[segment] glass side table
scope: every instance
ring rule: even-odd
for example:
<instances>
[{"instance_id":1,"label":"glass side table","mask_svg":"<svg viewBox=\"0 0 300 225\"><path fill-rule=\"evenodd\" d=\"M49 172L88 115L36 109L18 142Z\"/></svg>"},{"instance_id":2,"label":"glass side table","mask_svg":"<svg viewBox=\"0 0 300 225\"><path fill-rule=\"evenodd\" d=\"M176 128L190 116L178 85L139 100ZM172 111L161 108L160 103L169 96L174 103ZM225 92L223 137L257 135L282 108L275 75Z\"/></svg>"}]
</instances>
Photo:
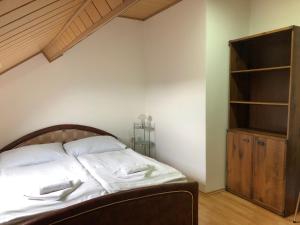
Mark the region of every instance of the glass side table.
<instances>
[{"instance_id":1,"label":"glass side table","mask_svg":"<svg viewBox=\"0 0 300 225\"><path fill-rule=\"evenodd\" d=\"M151 135L154 130L154 126L140 123L134 123L134 128L133 145L133 149L137 152L149 157L154 157L153 152L151 152L152 149L154 145L154 143L151 138Z\"/></svg>"}]
</instances>

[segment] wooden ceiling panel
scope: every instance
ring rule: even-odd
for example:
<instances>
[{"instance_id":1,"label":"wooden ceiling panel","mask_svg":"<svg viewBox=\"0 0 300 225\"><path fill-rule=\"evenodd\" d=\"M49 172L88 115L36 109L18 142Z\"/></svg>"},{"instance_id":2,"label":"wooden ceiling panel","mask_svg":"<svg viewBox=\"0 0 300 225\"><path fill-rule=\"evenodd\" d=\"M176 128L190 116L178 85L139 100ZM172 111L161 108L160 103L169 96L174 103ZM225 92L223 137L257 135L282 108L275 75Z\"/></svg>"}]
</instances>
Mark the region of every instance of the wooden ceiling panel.
<instances>
[{"instance_id":1,"label":"wooden ceiling panel","mask_svg":"<svg viewBox=\"0 0 300 225\"><path fill-rule=\"evenodd\" d=\"M81 33L80 29L78 28L75 22L73 22L70 26L70 28L76 36L79 36Z\"/></svg>"},{"instance_id":2,"label":"wooden ceiling panel","mask_svg":"<svg viewBox=\"0 0 300 225\"><path fill-rule=\"evenodd\" d=\"M85 10L87 13L92 22L95 23L99 20L100 20L101 16L99 12L93 3L90 3L86 8Z\"/></svg>"},{"instance_id":3,"label":"wooden ceiling panel","mask_svg":"<svg viewBox=\"0 0 300 225\"><path fill-rule=\"evenodd\" d=\"M33 37L33 36L41 31L46 30L50 27L54 26L59 23L64 22L72 15L72 10L71 12L67 11L68 12L64 12L63 14L56 17L54 17L44 22L32 27L6 39L2 40L0 38L0 50L1 48L1 47L9 45L10 43L14 43L19 41L25 38L29 37Z\"/></svg>"},{"instance_id":4,"label":"wooden ceiling panel","mask_svg":"<svg viewBox=\"0 0 300 225\"><path fill-rule=\"evenodd\" d=\"M181 0L0 0L0 74L38 53L43 53L49 61L53 61L82 40L113 19L118 16L137 19L144 20L180 1Z\"/></svg>"},{"instance_id":5,"label":"wooden ceiling panel","mask_svg":"<svg viewBox=\"0 0 300 225\"><path fill-rule=\"evenodd\" d=\"M76 35L75 34L69 26L68 28L65 32L72 42L76 37Z\"/></svg>"},{"instance_id":6,"label":"wooden ceiling panel","mask_svg":"<svg viewBox=\"0 0 300 225\"><path fill-rule=\"evenodd\" d=\"M17 65L31 58L33 56L39 53L40 51L36 49L31 48L29 49L23 49L23 51L18 54L16 54L9 58L1 59L0 65L0 69L1 73L4 73L11 69ZM17 61L17 64L16 63Z\"/></svg>"},{"instance_id":7,"label":"wooden ceiling panel","mask_svg":"<svg viewBox=\"0 0 300 225\"><path fill-rule=\"evenodd\" d=\"M65 18L65 19L70 17L70 14L74 13L76 9L76 5L66 8L64 8L64 7L60 10L55 11L48 14L44 17L40 18L37 19L32 22L26 24L5 34L1 35L0 36L0 44L4 41L12 38L19 35L19 36L29 32L31 32L39 27L44 27L48 26L49 23L53 21L58 20L61 18Z\"/></svg>"},{"instance_id":8,"label":"wooden ceiling panel","mask_svg":"<svg viewBox=\"0 0 300 225\"><path fill-rule=\"evenodd\" d=\"M54 14L61 11L66 10L71 7L73 7L81 3L84 0L60 0L62 1L55 2L47 7L27 15L16 21L12 23L10 23L0 28L0 36L10 32L23 26L25 26L30 23L34 23L36 20L40 20L44 18L49 17Z\"/></svg>"},{"instance_id":9,"label":"wooden ceiling panel","mask_svg":"<svg viewBox=\"0 0 300 225\"><path fill-rule=\"evenodd\" d=\"M6 25L16 21L22 18L46 7L47 7L55 2L60 1L58 0L34 0L36 1L32 1L30 4L26 4L26 5L8 13L2 16L1 17L0 24L0 28Z\"/></svg>"},{"instance_id":10,"label":"wooden ceiling panel","mask_svg":"<svg viewBox=\"0 0 300 225\"><path fill-rule=\"evenodd\" d=\"M121 4L122 4L122 0L107 0L107 2L111 8L115 8Z\"/></svg>"},{"instance_id":11,"label":"wooden ceiling panel","mask_svg":"<svg viewBox=\"0 0 300 225\"><path fill-rule=\"evenodd\" d=\"M107 15L107 14L111 12L113 8L111 8L111 7L106 0L94 0L92 1L98 11L102 18L103 17ZM114 7L115 9L118 5Z\"/></svg>"},{"instance_id":12,"label":"wooden ceiling panel","mask_svg":"<svg viewBox=\"0 0 300 225\"><path fill-rule=\"evenodd\" d=\"M1 49L0 54L0 60L10 55L13 55L23 51L18 51L18 50L32 46L39 46L41 50L41 48L46 47L43 45L41 45L40 41L45 39L49 41L61 27L63 24L64 23L60 24L57 24L59 25L48 29L47 31L43 32L40 33L33 38L24 39L23 41L5 48L6 49Z\"/></svg>"},{"instance_id":13,"label":"wooden ceiling panel","mask_svg":"<svg viewBox=\"0 0 300 225\"><path fill-rule=\"evenodd\" d=\"M29 58L30 58L40 52L42 48L44 48L59 30L60 26L55 28L51 29L47 32L43 33L36 37L23 42L18 44L17 46L13 46L5 51L0 51L1 52L0 57L0 62L1 64L0 69L0 73L2 73L8 70L18 64ZM22 51L19 50L22 49ZM63 25L62 23L61 26Z\"/></svg>"},{"instance_id":14,"label":"wooden ceiling panel","mask_svg":"<svg viewBox=\"0 0 300 225\"><path fill-rule=\"evenodd\" d=\"M29 38L25 39L20 42L15 44L1 49L0 54L0 61L8 55L13 55L17 53L18 54L23 51L24 48L27 48L31 46L35 47L37 46L43 47L39 49L41 49L45 47L44 45L42 46L41 46L40 41L41 40L47 39L49 44L49 42L54 36L56 32L60 29L63 24L64 23L58 24L57 25L57 26L52 27L48 29L48 30L35 35L33 38Z\"/></svg>"},{"instance_id":15,"label":"wooden ceiling panel","mask_svg":"<svg viewBox=\"0 0 300 225\"><path fill-rule=\"evenodd\" d=\"M182 0L142 0L138 2L138 3L131 7L124 13L120 16L123 17L133 19L142 20L146 20L151 17L168 8L181 1Z\"/></svg>"},{"instance_id":16,"label":"wooden ceiling panel","mask_svg":"<svg viewBox=\"0 0 300 225\"><path fill-rule=\"evenodd\" d=\"M24 0L8 1L3 0L1 1L0 2L0 16L2 16L7 13L25 5L30 3L31 2L35 1L33 0Z\"/></svg>"},{"instance_id":17,"label":"wooden ceiling panel","mask_svg":"<svg viewBox=\"0 0 300 225\"><path fill-rule=\"evenodd\" d=\"M74 22L79 30L81 31L79 32L84 32L87 28L83 22L80 17L77 17L74 21Z\"/></svg>"},{"instance_id":18,"label":"wooden ceiling panel","mask_svg":"<svg viewBox=\"0 0 300 225\"><path fill-rule=\"evenodd\" d=\"M85 9L81 14L80 13L78 18L82 21L86 28L86 29L90 28L93 24L92 20L91 19L87 13Z\"/></svg>"}]
</instances>

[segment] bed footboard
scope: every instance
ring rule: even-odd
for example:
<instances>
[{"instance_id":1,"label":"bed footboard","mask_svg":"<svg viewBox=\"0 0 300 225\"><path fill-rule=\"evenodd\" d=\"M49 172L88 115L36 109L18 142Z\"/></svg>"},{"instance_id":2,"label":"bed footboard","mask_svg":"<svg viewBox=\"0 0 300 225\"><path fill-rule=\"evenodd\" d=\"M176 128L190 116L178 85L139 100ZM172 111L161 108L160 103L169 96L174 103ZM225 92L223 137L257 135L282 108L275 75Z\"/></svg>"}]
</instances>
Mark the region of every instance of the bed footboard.
<instances>
[{"instance_id":1,"label":"bed footboard","mask_svg":"<svg viewBox=\"0 0 300 225\"><path fill-rule=\"evenodd\" d=\"M138 189L116 193L98 198L57 211L36 216L20 224L25 225L198 225L198 184L195 182L188 182L186 183L177 183L161 185Z\"/></svg>"}]
</instances>

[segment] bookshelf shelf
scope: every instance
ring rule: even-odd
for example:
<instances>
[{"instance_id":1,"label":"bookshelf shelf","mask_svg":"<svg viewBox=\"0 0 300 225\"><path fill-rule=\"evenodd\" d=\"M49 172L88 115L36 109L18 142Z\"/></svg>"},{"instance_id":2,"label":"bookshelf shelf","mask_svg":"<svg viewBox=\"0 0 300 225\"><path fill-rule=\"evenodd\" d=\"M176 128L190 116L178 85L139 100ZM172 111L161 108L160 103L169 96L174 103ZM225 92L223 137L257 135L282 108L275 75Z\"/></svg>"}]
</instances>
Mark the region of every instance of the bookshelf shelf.
<instances>
[{"instance_id":1,"label":"bookshelf shelf","mask_svg":"<svg viewBox=\"0 0 300 225\"><path fill-rule=\"evenodd\" d=\"M266 102L250 101L230 101L231 104L241 104L256 105L262 105L277 106L287 106L289 105L288 102Z\"/></svg>"},{"instance_id":2,"label":"bookshelf shelf","mask_svg":"<svg viewBox=\"0 0 300 225\"><path fill-rule=\"evenodd\" d=\"M250 73L262 72L277 71L284 70L288 70L292 67L290 66L282 66L278 67L274 67L262 68L253 69L237 70L231 71L232 74Z\"/></svg>"}]
</instances>

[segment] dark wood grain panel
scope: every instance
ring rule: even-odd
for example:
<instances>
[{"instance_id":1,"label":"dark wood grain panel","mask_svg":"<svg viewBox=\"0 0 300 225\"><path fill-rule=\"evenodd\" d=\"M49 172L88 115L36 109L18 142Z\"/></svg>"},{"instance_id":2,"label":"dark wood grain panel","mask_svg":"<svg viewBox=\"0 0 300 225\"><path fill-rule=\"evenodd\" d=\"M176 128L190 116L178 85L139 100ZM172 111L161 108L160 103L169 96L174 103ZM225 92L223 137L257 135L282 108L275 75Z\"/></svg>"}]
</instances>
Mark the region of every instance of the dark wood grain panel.
<instances>
[{"instance_id":1,"label":"dark wood grain panel","mask_svg":"<svg viewBox=\"0 0 300 225\"><path fill-rule=\"evenodd\" d=\"M227 187L234 192L239 193L239 194L248 198L251 198L251 192L252 170L252 151L253 137L249 135L238 133L229 132L227 142L228 140L227 149Z\"/></svg>"},{"instance_id":2,"label":"dark wood grain panel","mask_svg":"<svg viewBox=\"0 0 300 225\"><path fill-rule=\"evenodd\" d=\"M272 106L256 105L253 105L249 106L249 128L268 131L270 132L287 134L288 112L288 107L286 106Z\"/></svg>"},{"instance_id":3,"label":"dark wood grain panel","mask_svg":"<svg viewBox=\"0 0 300 225\"><path fill-rule=\"evenodd\" d=\"M280 213L283 213L285 209L285 182L286 150L287 146L285 141L281 141L272 139L260 138L255 138L253 160L254 161L253 178L253 200L272 208Z\"/></svg>"},{"instance_id":4,"label":"dark wood grain panel","mask_svg":"<svg viewBox=\"0 0 300 225\"><path fill-rule=\"evenodd\" d=\"M236 75L231 76L230 100L250 101L271 102L289 102L289 94L290 70L283 70L279 71L275 70L276 71L270 71L254 73L248 73Z\"/></svg>"},{"instance_id":5,"label":"dark wood grain panel","mask_svg":"<svg viewBox=\"0 0 300 225\"><path fill-rule=\"evenodd\" d=\"M249 105L243 104L245 105L239 104L230 104L229 121L229 127L230 129L235 128L249 128Z\"/></svg>"},{"instance_id":6,"label":"dark wood grain panel","mask_svg":"<svg viewBox=\"0 0 300 225\"><path fill-rule=\"evenodd\" d=\"M300 27L294 27L293 39L292 61L292 65L291 78L292 80L291 84L290 109L289 132L288 148L287 161L287 179L286 202L286 216L294 212L298 194L300 190L300 133L300 70Z\"/></svg>"}]
</instances>

